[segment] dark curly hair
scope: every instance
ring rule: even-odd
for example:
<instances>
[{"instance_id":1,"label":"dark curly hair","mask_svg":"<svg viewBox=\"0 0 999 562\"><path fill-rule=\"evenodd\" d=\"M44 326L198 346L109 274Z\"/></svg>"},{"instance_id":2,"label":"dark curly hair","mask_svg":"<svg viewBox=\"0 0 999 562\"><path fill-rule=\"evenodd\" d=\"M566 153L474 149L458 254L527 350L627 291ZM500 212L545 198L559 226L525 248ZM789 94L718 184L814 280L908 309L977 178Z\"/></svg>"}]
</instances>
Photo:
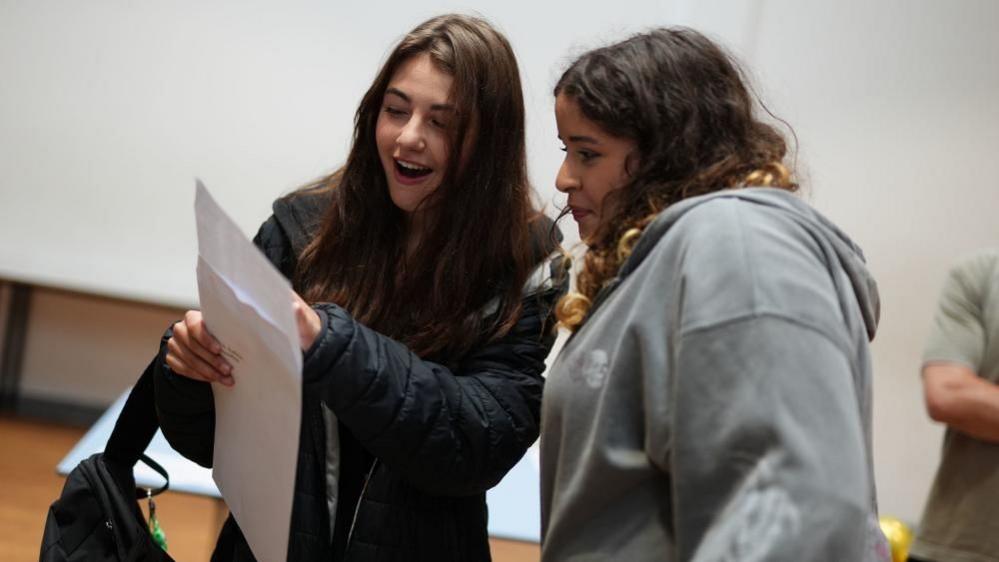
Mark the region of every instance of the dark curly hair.
<instances>
[{"instance_id":1,"label":"dark curly hair","mask_svg":"<svg viewBox=\"0 0 999 562\"><path fill-rule=\"evenodd\" d=\"M554 94L574 100L584 116L611 135L635 141L637 154L629 162L629 183L608 195L602 207L611 211L592 236L577 282L577 290L561 300L557 312L561 324L573 330L581 324L597 292L615 275L644 228L665 208L682 199L716 191L745 186L768 186L797 190L789 169L782 163L787 152L786 140L778 130L758 118L757 109L762 106L747 86L739 66L729 54L702 34L688 28L662 28L630 37L623 41L585 53L569 66L556 85Z\"/></svg>"}]
</instances>

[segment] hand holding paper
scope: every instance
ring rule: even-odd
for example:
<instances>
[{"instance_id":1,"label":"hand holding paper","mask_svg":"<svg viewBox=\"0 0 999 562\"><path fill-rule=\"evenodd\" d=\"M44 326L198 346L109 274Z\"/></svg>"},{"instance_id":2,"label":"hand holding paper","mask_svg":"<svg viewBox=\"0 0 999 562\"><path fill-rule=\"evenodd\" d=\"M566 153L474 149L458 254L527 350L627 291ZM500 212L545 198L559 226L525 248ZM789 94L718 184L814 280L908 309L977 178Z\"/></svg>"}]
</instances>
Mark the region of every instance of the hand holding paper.
<instances>
[{"instance_id":1,"label":"hand holding paper","mask_svg":"<svg viewBox=\"0 0 999 562\"><path fill-rule=\"evenodd\" d=\"M229 387L236 383L231 375L233 367L225 360L222 346L209 330L200 311L190 310L185 315L184 319L173 325L173 334L167 343L166 362L174 373L196 380L207 382L218 382ZM317 313L293 290L290 294L290 302L293 307L301 347L304 352L312 346L321 328L321 322Z\"/></svg>"},{"instance_id":2,"label":"hand holding paper","mask_svg":"<svg viewBox=\"0 0 999 562\"><path fill-rule=\"evenodd\" d=\"M184 319L174 324L172 328L173 335L167 342L166 362L173 372L195 380L210 382L218 382L227 386L232 386L234 381L231 375L232 367L224 358L222 354L223 349L221 345L209 331L200 311L190 310L185 315Z\"/></svg>"}]
</instances>

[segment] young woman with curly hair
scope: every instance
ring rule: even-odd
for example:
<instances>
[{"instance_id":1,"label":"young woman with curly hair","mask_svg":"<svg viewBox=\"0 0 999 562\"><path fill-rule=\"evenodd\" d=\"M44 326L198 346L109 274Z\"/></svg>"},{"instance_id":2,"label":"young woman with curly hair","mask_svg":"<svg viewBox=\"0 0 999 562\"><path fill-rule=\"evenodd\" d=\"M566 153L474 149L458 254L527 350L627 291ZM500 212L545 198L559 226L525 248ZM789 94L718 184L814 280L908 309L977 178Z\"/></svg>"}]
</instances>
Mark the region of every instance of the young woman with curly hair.
<instances>
[{"instance_id":1,"label":"young woman with curly hair","mask_svg":"<svg viewBox=\"0 0 999 562\"><path fill-rule=\"evenodd\" d=\"M690 29L658 29L582 55L562 76L555 89L556 122L566 153L556 181L588 247L574 292L561 299L557 316L573 333L548 376L541 435L543 560L852 560L883 560L887 553L877 523L871 452L871 367L868 343L878 323L878 292L859 248L839 229L796 196L783 135L759 117L760 106L731 57L706 37Z\"/></svg>"}]
</instances>

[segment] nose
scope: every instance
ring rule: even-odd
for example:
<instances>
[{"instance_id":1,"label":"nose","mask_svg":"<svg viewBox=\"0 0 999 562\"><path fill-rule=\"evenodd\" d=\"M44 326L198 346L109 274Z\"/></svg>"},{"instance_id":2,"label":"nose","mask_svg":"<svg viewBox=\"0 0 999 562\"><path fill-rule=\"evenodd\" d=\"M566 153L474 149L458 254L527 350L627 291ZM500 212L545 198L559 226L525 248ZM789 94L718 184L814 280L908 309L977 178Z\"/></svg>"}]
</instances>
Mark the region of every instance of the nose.
<instances>
[{"instance_id":1,"label":"nose","mask_svg":"<svg viewBox=\"0 0 999 562\"><path fill-rule=\"evenodd\" d=\"M397 140L397 144L402 148L406 150L421 151L426 145L419 117L413 116L403 126L399 133Z\"/></svg>"},{"instance_id":2,"label":"nose","mask_svg":"<svg viewBox=\"0 0 999 562\"><path fill-rule=\"evenodd\" d=\"M565 193L574 190L579 189L579 180L572 174L567 161L563 160L556 177L555 186L558 191Z\"/></svg>"}]
</instances>

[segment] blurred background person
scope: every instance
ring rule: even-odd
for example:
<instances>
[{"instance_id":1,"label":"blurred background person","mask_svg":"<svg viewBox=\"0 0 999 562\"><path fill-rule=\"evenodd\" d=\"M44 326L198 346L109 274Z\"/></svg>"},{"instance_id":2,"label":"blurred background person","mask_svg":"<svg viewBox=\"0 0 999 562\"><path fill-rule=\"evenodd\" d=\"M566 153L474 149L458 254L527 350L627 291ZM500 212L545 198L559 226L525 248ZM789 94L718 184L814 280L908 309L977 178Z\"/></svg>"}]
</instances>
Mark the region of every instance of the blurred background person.
<instances>
[{"instance_id":1,"label":"blurred background person","mask_svg":"<svg viewBox=\"0 0 999 562\"><path fill-rule=\"evenodd\" d=\"M952 268L945 282L923 357L922 380L927 411L931 419L947 425L941 459L908 560L931 562L999 562L999 520L996 509L999 499L999 343L999 249L988 249L965 259Z\"/></svg>"}]
</instances>

